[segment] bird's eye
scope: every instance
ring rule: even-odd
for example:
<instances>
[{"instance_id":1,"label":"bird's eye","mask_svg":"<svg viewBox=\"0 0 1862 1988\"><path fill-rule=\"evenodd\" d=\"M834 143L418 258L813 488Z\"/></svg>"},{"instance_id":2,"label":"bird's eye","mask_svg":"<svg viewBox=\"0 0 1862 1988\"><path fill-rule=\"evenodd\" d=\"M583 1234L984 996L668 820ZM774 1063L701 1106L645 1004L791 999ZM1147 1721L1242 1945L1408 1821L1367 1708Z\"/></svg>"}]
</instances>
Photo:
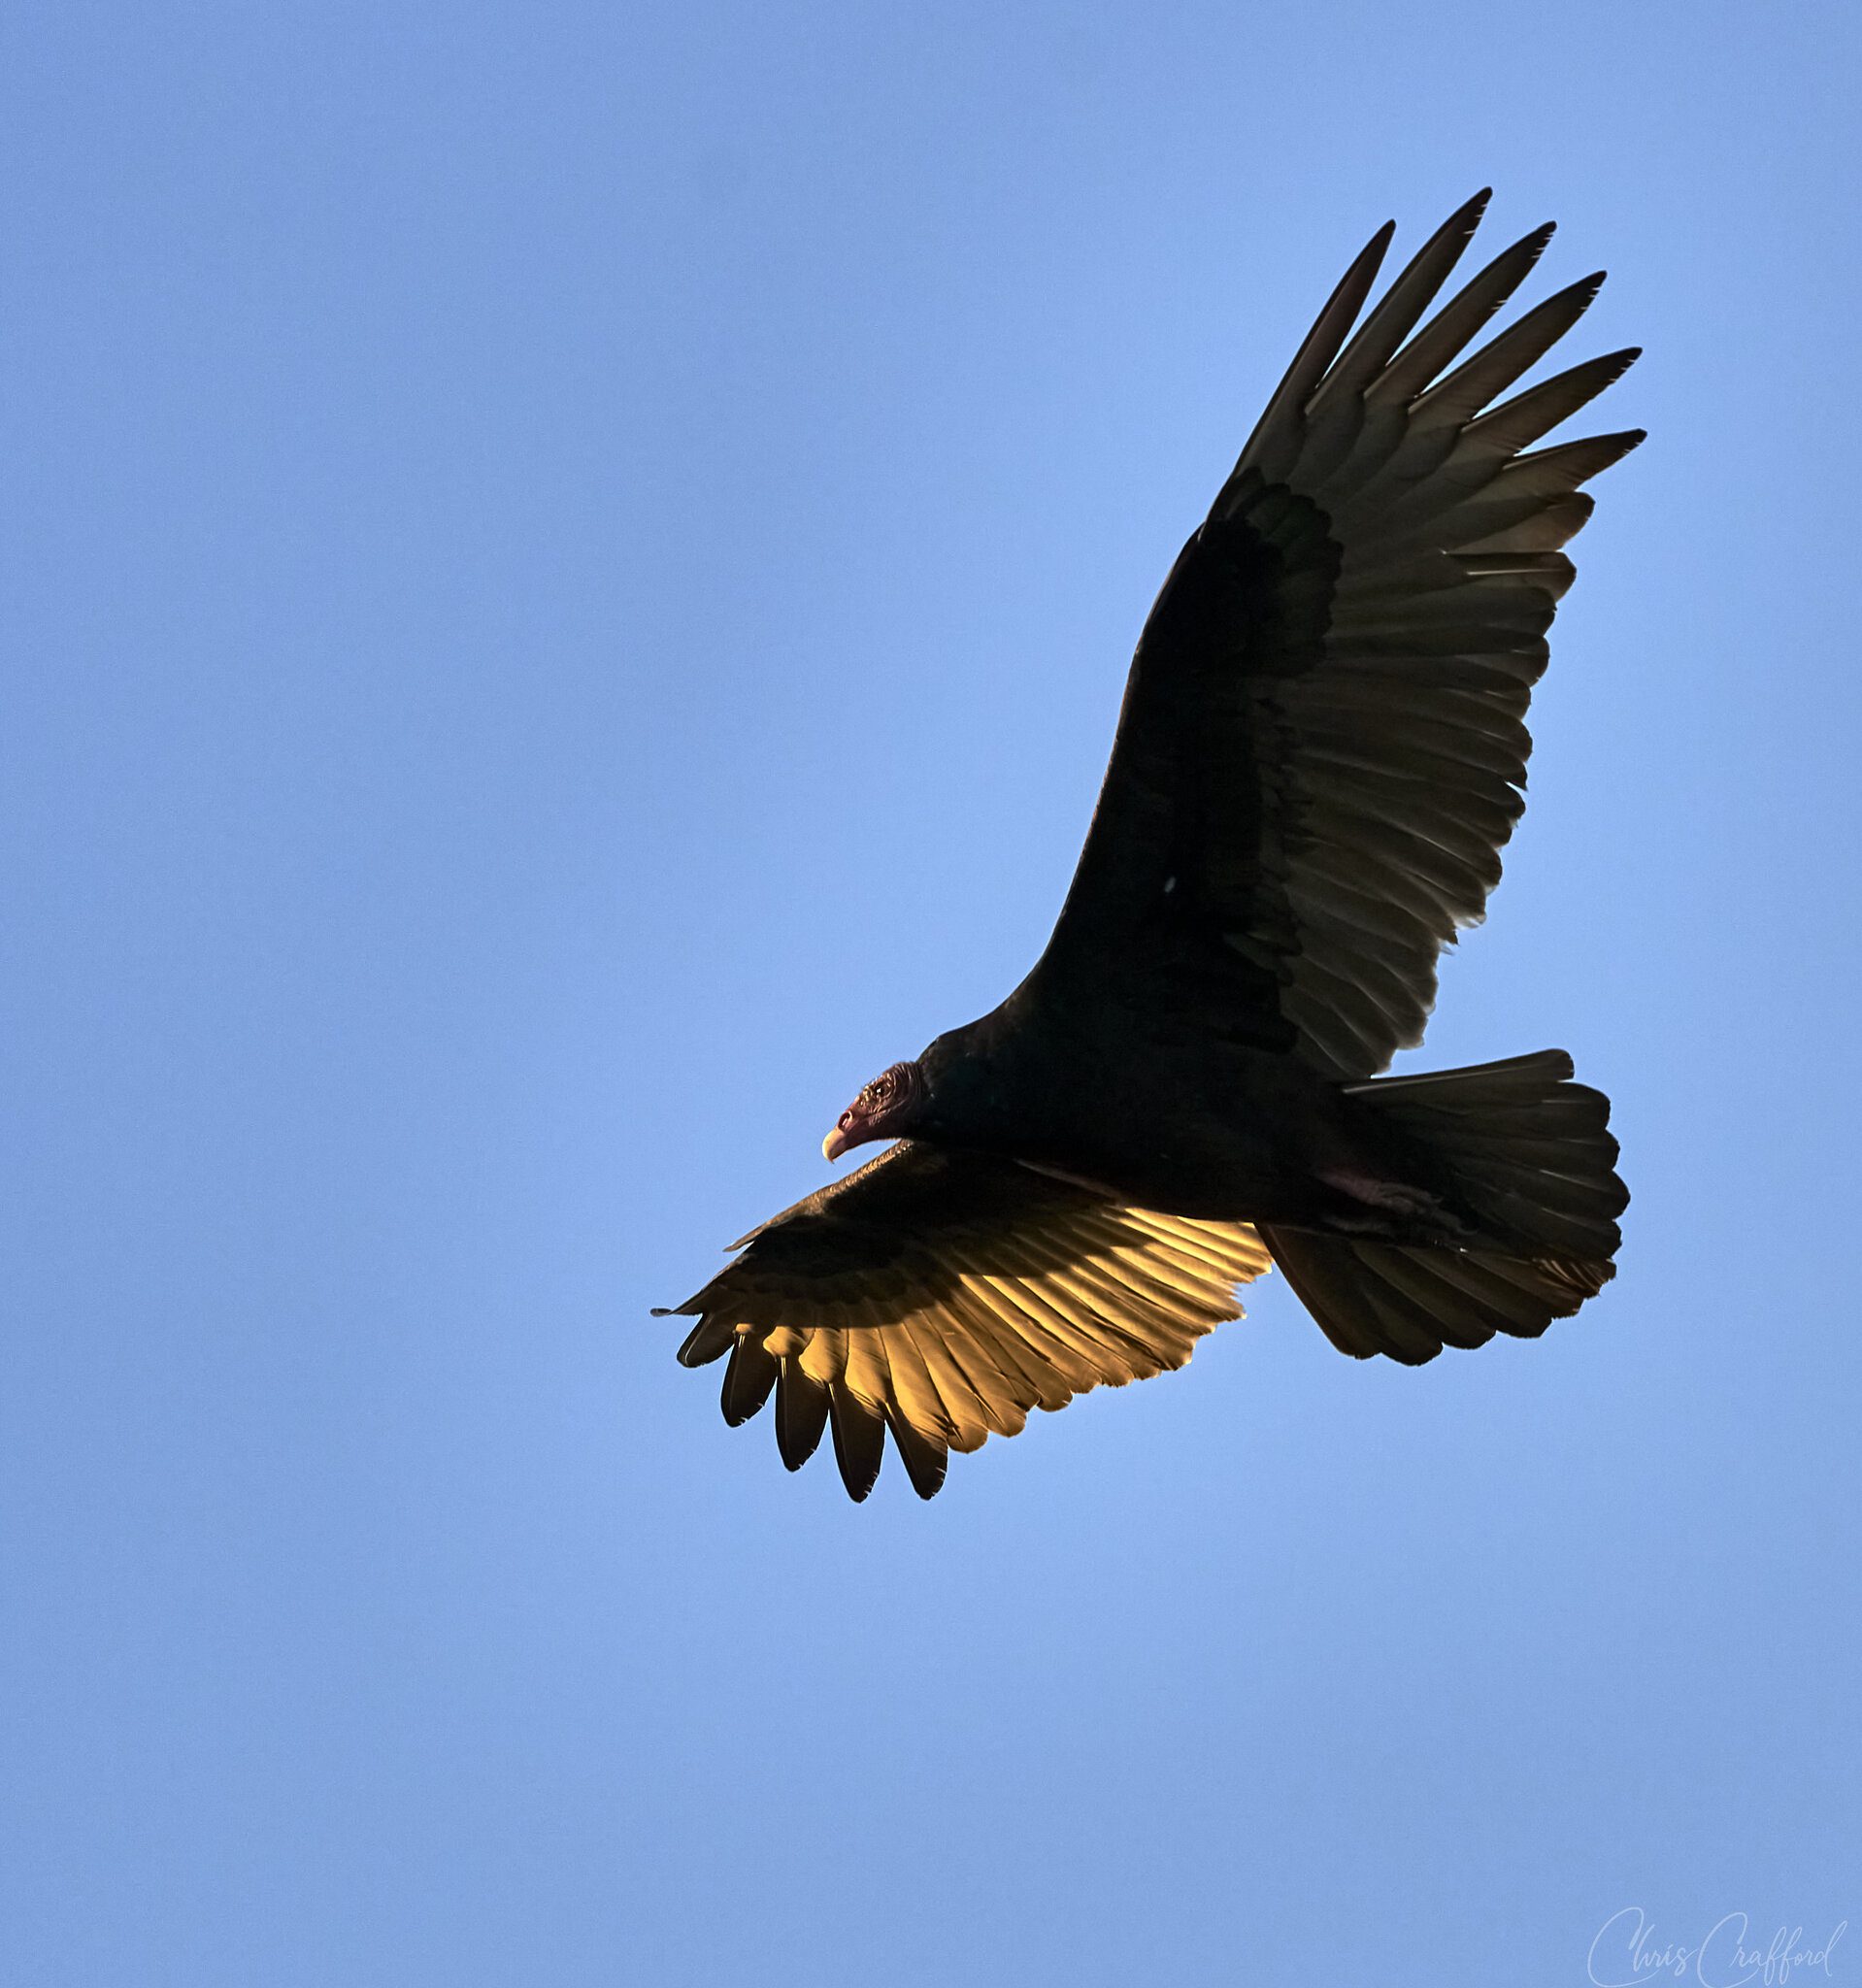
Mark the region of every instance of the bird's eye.
<instances>
[{"instance_id":1,"label":"bird's eye","mask_svg":"<svg viewBox=\"0 0 1862 1988\"><path fill-rule=\"evenodd\" d=\"M860 1104L870 1111L881 1112L888 1110L898 1104L908 1088L907 1078L897 1068L882 1073L864 1087L860 1095Z\"/></svg>"}]
</instances>

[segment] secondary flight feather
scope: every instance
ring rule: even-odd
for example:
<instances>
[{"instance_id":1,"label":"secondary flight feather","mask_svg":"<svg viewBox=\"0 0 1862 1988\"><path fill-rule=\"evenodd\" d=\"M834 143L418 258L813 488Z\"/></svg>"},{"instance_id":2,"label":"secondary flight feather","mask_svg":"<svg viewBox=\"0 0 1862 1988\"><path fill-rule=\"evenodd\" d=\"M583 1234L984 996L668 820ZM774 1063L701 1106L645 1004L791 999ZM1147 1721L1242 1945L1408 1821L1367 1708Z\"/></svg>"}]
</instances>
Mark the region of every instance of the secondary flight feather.
<instances>
[{"instance_id":1,"label":"secondary flight feather","mask_svg":"<svg viewBox=\"0 0 1862 1988\"><path fill-rule=\"evenodd\" d=\"M1373 236L1327 303L1153 606L1134 656L1110 766L1073 883L1043 957L1007 1001L865 1085L823 1143L829 1160L867 1141L897 1141L877 1159L764 1224L680 1311L697 1320L678 1354L688 1367L725 1359L722 1410L737 1425L774 1400L779 1454L793 1471L829 1436L848 1492L865 1498L890 1440L921 1497L942 1486L949 1454L1020 1430L1029 1410L1185 1364L1199 1336L1241 1312L1236 1288L1275 1264L1340 1349L1411 1363L1569 1317L1612 1276L1625 1204L1606 1100L1555 1050L1424 1077L1380 1078L1395 1051L1422 1040L1442 947L1481 917L1524 799L1529 695L1547 663L1547 628L1575 571L1564 549L1593 509L1581 486L1644 439L1637 429L1533 447L1624 372L1637 350L1611 352L1503 399L1578 321L1604 281L1593 275L1556 293L1477 347L1551 239L1548 225L1516 242L1438 306L1486 207L1484 191L1450 217L1367 312L1394 224Z\"/></svg>"}]
</instances>

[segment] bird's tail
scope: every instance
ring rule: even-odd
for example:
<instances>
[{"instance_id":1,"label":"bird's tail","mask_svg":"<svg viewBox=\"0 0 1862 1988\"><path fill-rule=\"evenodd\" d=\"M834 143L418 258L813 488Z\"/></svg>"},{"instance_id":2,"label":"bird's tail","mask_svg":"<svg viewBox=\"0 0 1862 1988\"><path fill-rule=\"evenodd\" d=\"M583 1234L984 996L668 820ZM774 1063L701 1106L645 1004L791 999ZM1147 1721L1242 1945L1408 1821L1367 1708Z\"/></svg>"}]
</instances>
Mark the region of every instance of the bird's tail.
<instances>
[{"instance_id":1,"label":"bird's tail","mask_svg":"<svg viewBox=\"0 0 1862 1988\"><path fill-rule=\"evenodd\" d=\"M1444 1345L1480 1346L1497 1332L1535 1338L1556 1317L1570 1316L1613 1276L1620 1235L1616 1219L1630 1198L1613 1169L1619 1146L1608 1130L1609 1101L1602 1093L1573 1081L1573 1064L1563 1051L1544 1051L1504 1061L1418 1077L1378 1079L1347 1088L1434 1161L1477 1223L1466 1247L1426 1246L1272 1226L1259 1232L1295 1291L1335 1344L1359 1358L1380 1352L1411 1365L1432 1358Z\"/></svg>"}]
</instances>

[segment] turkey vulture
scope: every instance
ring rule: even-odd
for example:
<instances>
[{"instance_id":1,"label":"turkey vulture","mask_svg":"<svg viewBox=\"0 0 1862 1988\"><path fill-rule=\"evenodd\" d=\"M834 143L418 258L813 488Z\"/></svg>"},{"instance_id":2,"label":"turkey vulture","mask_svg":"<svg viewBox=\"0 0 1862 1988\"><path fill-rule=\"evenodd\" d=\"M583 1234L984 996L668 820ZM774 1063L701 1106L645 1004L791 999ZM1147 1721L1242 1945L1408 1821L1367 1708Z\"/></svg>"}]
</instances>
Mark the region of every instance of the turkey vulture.
<instances>
[{"instance_id":1,"label":"turkey vulture","mask_svg":"<svg viewBox=\"0 0 1862 1988\"><path fill-rule=\"evenodd\" d=\"M823 1143L828 1160L871 1140L898 1143L732 1245L743 1253L677 1311L698 1319L678 1355L692 1368L725 1356L722 1412L736 1426L774 1397L779 1453L794 1471L829 1430L847 1490L863 1500L879 1473L887 1429L920 1497L941 1488L948 1454L1022 1429L1027 1410L1185 1364L1199 1336L1240 1312L1234 1289L1275 1264L1338 1348L1414 1364L1569 1316L1612 1276L1624 1206L1607 1103L1557 1050L1424 1076L1378 1078L1397 1049L1418 1044L1436 995L1439 950L1481 917L1524 797L1529 693L1547 663L1546 632L1575 570L1563 550L1593 508L1579 487L1639 444L1640 430L1531 447L1626 371L1635 348L1590 360L1494 405L1584 314L1603 276L1572 283L1463 356L1545 250L1550 225L1511 246L1422 323L1477 228L1485 191L1442 226L1357 325L1394 228L1379 230L1331 296L1150 612L1136 650L1106 779L1072 885L1044 955L1007 1001L865 1085Z\"/></svg>"}]
</instances>

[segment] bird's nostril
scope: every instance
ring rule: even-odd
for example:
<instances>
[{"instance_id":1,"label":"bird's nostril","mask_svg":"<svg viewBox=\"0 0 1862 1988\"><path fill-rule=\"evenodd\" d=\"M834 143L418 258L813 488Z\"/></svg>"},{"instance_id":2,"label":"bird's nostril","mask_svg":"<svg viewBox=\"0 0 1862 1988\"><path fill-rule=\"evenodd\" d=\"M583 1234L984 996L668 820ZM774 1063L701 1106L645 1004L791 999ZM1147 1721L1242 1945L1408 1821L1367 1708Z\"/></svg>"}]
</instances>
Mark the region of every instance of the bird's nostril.
<instances>
[{"instance_id":1,"label":"bird's nostril","mask_svg":"<svg viewBox=\"0 0 1862 1988\"><path fill-rule=\"evenodd\" d=\"M851 1126L853 1119L853 1112L849 1110L844 1113L840 1121L840 1127L844 1130Z\"/></svg>"}]
</instances>

